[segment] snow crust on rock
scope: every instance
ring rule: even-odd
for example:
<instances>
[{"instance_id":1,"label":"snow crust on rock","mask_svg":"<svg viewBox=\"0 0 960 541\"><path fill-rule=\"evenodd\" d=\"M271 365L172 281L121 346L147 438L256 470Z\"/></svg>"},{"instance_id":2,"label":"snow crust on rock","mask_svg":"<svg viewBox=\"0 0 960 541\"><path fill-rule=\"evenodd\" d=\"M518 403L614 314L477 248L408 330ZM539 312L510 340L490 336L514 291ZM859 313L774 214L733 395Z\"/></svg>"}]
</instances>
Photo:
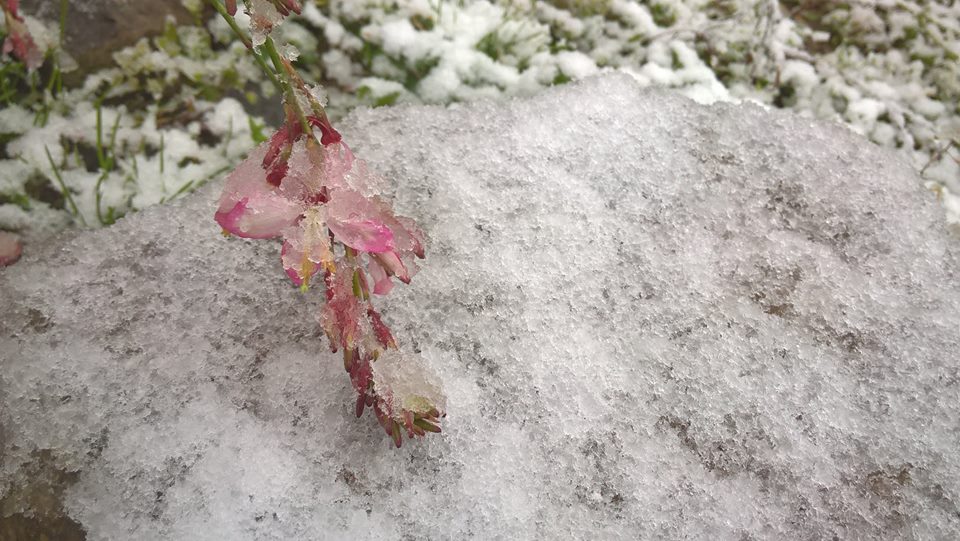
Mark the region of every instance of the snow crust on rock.
<instances>
[{"instance_id":1,"label":"snow crust on rock","mask_svg":"<svg viewBox=\"0 0 960 541\"><path fill-rule=\"evenodd\" d=\"M285 279L275 243L223 238L212 219L218 185L180 201L132 215L111 228L69 236L0 273L0 510L26 513L44 471L63 472L58 496L66 513L94 539L380 539L891 538L946 539L960 537L960 408L958 247L946 232L937 204L908 164L849 130L748 104L702 107L686 99L640 88L626 75L606 75L509 103L380 109L352 113L342 131L359 156L394 182L395 208L420 223L430 239L423 269L412 282L382 299L383 314L404 349L419 351L448 396L444 433L395 450L371 415L355 420L352 393L338 356L329 353L315 321L322 291L303 296Z\"/></svg>"}]
</instances>

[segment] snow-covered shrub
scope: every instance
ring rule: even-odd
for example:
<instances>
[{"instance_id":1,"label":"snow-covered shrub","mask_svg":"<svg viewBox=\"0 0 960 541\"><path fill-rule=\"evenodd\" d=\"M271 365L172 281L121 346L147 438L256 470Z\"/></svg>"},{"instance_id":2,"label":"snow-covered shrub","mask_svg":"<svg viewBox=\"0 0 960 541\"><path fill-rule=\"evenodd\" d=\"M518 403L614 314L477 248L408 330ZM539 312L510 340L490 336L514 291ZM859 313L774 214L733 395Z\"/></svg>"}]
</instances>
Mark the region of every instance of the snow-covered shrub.
<instances>
[{"instance_id":1,"label":"snow-covered shrub","mask_svg":"<svg viewBox=\"0 0 960 541\"><path fill-rule=\"evenodd\" d=\"M58 55L51 53L41 69L30 69L12 56L3 63L4 73L22 73L20 79L5 78L10 90L2 94L4 105L0 113L0 137L5 144L0 150L0 228L20 232L29 243L70 225L91 226L109 225L125 213L177 198L232 168L262 138L262 121L248 115L241 100L248 103L272 92L241 44L217 38L218 34L199 27L177 27L170 21L164 34L152 40L144 40L115 54L116 67L90 74L78 88L60 88Z\"/></svg>"},{"instance_id":2,"label":"snow-covered shrub","mask_svg":"<svg viewBox=\"0 0 960 541\"><path fill-rule=\"evenodd\" d=\"M440 103L530 94L607 69L627 71L643 84L670 87L700 102L748 99L843 123L881 145L901 150L944 201L949 220L960 222L960 167L960 4L943 2L887 1L865 3L750 0L480 0L449 2L442 0L330 0L304 2L302 16L288 20L274 31L296 50L296 68L325 85L331 118L338 118L358 105L381 106L403 103ZM9 144L0 157L0 228L26 232L59 229L71 223L98 223L186 192L237 161L252 145L259 129L244 117L251 103L274 92L225 22L216 17L203 25L175 28L116 54L117 67L91 75L81 89L66 90L51 101L18 98L0 114L0 133ZM97 129L93 103L101 102L102 132L109 132L119 116L113 169L104 176L98 165L68 157L78 145L82 152L95 144ZM60 183L44 152L21 153L21 147L39 139L61 139L64 151L50 150L63 179ZM235 97L228 120L211 105L226 96ZM41 109L50 121L35 128L31 119ZM39 32L46 47L57 43L53 31ZM203 21L202 2L185 1ZM3 62L3 72L27 69L14 62ZM248 29L250 21L240 9L236 24ZM8 77L0 85L0 96L10 95ZM64 202L71 191L77 211Z\"/></svg>"}]
</instances>

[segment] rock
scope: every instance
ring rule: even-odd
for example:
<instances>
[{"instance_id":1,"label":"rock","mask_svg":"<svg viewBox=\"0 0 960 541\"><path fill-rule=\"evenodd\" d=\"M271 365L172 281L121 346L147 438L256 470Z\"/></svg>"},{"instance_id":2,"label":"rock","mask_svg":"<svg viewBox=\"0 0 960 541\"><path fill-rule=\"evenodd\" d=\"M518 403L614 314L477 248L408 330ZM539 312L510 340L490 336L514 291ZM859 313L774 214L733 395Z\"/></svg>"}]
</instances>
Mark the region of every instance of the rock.
<instances>
[{"instance_id":1,"label":"rock","mask_svg":"<svg viewBox=\"0 0 960 541\"><path fill-rule=\"evenodd\" d=\"M438 107L402 107L355 112L342 131L357 153L394 182L397 212L416 218L431 238L422 272L378 303L404 349L419 352L446 387L448 410L442 434L395 449L369 413L357 420L342 365L316 330L319 290L301 296L281 272L276 242L223 238L212 219L217 185L180 202L129 216L111 228L68 237L0 272L0 512L15 529L41 505L84 529L90 539L389 539L882 538L948 539L960 537L960 404L958 246L947 234L939 207L906 162L843 128L752 105L704 107L612 75L552 90L530 100Z\"/></svg>"},{"instance_id":2,"label":"rock","mask_svg":"<svg viewBox=\"0 0 960 541\"><path fill-rule=\"evenodd\" d=\"M69 2L65 33L65 49L78 64L83 72L112 65L112 54L118 50L135 43L142 38L161 34L168 16L184 24L192 19L180 0L86 0L82 2ZM23 0L21 5L24 12L44 20L53 29L59 28L60 12L60 0Z\"/></svg>"}]
</instances>

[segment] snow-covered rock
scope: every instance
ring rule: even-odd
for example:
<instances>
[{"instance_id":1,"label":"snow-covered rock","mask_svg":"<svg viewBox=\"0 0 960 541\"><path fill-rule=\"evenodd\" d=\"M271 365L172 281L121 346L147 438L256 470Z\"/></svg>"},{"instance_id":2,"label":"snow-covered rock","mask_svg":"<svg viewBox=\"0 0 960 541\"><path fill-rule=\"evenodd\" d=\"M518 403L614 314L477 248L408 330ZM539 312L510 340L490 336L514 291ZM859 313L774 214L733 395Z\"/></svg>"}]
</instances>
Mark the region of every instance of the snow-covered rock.
<instances>
[{"instance_id":1,"label":"snow-covered rock","mask_svg":"<svg viewBox=\"0 0 960 541\"><path fill-rule=\"evenodd\" d=\"M936 203L908 164L843 128L745 104L702 107L681 97L640 89L625 75L609 75L504 104L395 108L355 112L345 123L344 138L375 168L394 180L397 212L416 218L431 238L423 271L380 303L403 349L417 350L442 382L448 399L442 434L395 449L371 415L354 419L352 393L338 357L328 353L315 321L321 292L298 293L282 273L276 244L222 237L213 219L216 185L180 202L140 212L105 230L74 234L0 272L0 520L42 523L58 506L93 539L612 539L955 538L960 535L960 261Z\"/></svg>"}]
</instances>

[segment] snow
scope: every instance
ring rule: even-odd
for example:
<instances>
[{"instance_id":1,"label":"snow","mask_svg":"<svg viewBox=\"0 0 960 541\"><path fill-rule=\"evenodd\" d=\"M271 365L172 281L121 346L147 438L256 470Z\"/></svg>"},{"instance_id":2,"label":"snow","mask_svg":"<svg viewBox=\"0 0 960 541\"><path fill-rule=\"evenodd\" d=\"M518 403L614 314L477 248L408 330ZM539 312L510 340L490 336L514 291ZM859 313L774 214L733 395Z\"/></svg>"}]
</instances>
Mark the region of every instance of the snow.
<instances>
[{"instance_id":1,"label":"snow","mask_svg":"<svg viewBox=\"0 0 960 541\"><path fill-rule=\"evenodd\" d=\"M27 501L54 501L94 539L370 539L903 538L946 539L960 536L960 407L958 246L948 235L937 203L908 162L842 127L748 104L702 106L663 91L643 90L627 76L606 74L525 100L357 110L341 125L346 142L389 180L396 210L415 219L430 237L424 267L409 286L397 287L380 305L404 352L419 352L448 399L442 434L395 449L369 413L357 420L340 357L328 353L315 321L322 291L301 295L282 274L276 245L221 236L212 216L220 186L213 183L189 197L128 216L110 228L73 234L32 253L0 273L0 507L15 515ZM64 472L51 498L14 499L11 494L46 494L35 472Z\"/></svg>"}]
</instances>

